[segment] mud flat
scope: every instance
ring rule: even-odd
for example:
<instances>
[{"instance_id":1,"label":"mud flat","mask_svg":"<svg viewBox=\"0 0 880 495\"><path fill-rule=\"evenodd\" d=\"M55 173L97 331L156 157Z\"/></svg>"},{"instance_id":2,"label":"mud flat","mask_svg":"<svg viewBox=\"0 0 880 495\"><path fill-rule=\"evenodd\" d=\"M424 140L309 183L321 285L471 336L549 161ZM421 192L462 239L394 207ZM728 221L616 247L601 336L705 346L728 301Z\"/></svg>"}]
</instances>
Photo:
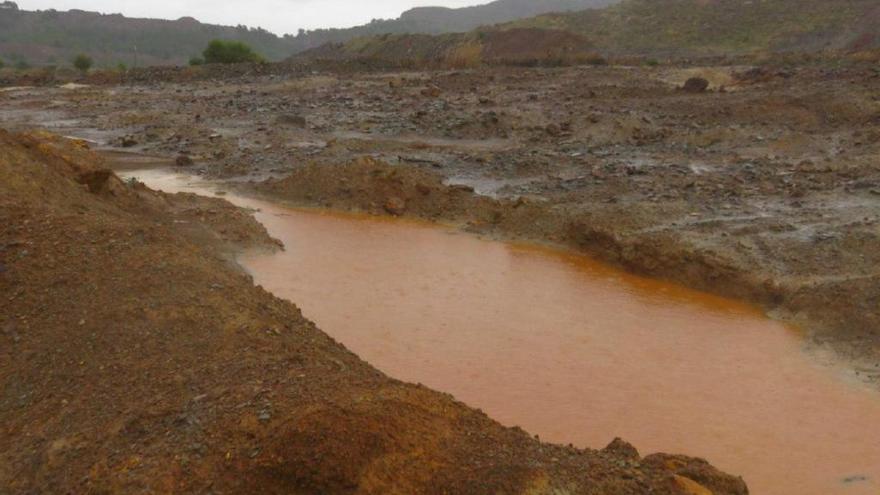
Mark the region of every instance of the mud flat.
<instances>
[{"instance_id":1,"label":"mud flat","mask_svg":"<svg viewBox=\"0 0 880 495\"><path fill-rule=\"evenodd\" d=\"M245 254L237 258L259 284L280 297L297 302L306 315L349 348L389 374L449 393L508 425L518 425L548 441L586 446L611 442L610 432L622 432L640 445L699 453L729 471L743 473L753 494L797 493L802 495L875 494L880 487L880 447L871 434L880 418L880 395L847 375L843 366L820 362L815 354L806 352L803 332L768 319L758 308L650 279L632 276L583 256L525 244L511 244L483 239L430 223L310 209L293 209L232 194L224 194L232 203L255 210L257 219L287 247L283 252ZM219 186L167 168L125 172L160 190L214 195Z\"/></svg>"}]
</instances>

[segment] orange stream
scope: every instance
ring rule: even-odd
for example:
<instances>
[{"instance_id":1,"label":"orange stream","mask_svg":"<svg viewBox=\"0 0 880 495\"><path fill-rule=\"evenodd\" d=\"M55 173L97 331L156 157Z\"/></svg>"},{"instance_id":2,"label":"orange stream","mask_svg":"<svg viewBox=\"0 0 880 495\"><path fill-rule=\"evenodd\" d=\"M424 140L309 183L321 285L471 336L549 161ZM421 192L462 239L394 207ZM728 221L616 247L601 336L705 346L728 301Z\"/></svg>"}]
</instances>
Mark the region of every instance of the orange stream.
<instances>
[{"instance_id":1,"label":"orange stream","mask_svg":"<svg viewBox=\"0 0 880 495\"><path fill-rule=\"evenodd\" d=\"M827 495L832 494L877 495L880 491L880 394L845 379L841 371L802 351L803 341L795 331L766 318L752 307L662 282L631 276L581 256L545 249L483 240L440 227L413 222L291 209L230 195L232 202L262 210L256 216L286 247L285 253L243 255L240 261L263 287L296 303L321 328L369 362L392 376L448 392L507 425L518 425L548 441L600 448L619 435L645 452L666 451L704 457L723 470L743 475L756 495ZM132 173L159 189L211 192L167 171L144 171Z\"/></svg>"}]
</instances>

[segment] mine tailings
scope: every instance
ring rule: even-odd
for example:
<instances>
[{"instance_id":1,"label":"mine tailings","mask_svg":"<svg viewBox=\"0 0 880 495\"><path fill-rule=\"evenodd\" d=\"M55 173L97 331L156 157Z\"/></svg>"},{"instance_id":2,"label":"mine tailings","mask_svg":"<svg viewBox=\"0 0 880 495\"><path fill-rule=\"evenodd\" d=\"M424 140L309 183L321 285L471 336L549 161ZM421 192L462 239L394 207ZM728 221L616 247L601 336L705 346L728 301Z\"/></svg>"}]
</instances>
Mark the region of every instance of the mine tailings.
<instances>
[{"instance_id":1,"label":"mine tailings","mask_svg":"<svg viewBox=\"0 0 880 495\"><path fill-rule=\"evenodd\" d=\"M742 474L755 494L827 495L831 494L876 495L880 490L879 394L846 378L841 368L805 350L799 331L769 319L754 307L662 282L629 275L579 255L539 247L484 240L450 228L418 222L293 208L230 194L225 197L237 205L257 209L256 217L287 249L277 253L246 253L238 259L259 285L293 302L334 338L389 375L444 391L506 424L519 426L549 442L596 447L621 435L647 451L683 452L704 457L725 471ZM125 173L159 190L213 195L218 188L168 170L152 169Z\"/></svg>"}]
</instances>

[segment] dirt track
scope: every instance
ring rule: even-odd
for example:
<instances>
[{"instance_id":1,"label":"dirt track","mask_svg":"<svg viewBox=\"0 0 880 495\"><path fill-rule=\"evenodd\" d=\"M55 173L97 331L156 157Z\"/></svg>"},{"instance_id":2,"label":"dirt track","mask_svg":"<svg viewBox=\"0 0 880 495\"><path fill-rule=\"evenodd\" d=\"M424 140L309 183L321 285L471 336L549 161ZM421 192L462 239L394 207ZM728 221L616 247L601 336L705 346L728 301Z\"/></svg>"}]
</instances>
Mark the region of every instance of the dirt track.
<instances>
[{"instance_id":1,"label":"dirt track","mask_svg":"<svg viewBox=\"0 0 880 495\"><path fill-rule=\"evenodd\" d=\"M816 345L828 345L855 361L860 378L877 382L880 351L880 254L875 248L880 232L880 100L880 76L874 68L829 69L819 66L795 69L598 67L524 70L500 68L458 72L341 74L330 72L301 76L240 77L214 81L58 89L25 89L0 93L4 119L17 127L42 126L94 140L103 146L193 161L192 171L242 182L296 174L292 179L252 188L290 202L424 217L462 223L477 232L562 244L582 249L637 272L678 281L694 287L763 304L774 315L804 324ZM703 76L711 82L709 93L691 94L676 89L690 76Z\"/></svg>"}]
</instances>

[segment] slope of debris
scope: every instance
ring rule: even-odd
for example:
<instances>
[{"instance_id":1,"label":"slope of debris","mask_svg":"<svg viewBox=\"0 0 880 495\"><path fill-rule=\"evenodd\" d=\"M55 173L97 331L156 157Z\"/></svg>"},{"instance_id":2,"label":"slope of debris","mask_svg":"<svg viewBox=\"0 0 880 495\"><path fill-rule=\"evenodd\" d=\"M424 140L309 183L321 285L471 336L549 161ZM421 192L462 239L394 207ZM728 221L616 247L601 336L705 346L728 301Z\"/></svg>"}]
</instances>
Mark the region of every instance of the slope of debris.
<instances>
[{"instance_id":1,"label":"slope of debris","mask_svg":"<svg viewBox=\"0 0 880 495\"><path fill-rule=\"evenodd\" d=\"M600 452L543 444L517 428L506 428L445 395L388 378L353 355L305 319L296 307L265 292L229 263L229 252L239 246L277 247L251 217L219 200L155 193L138 184L126 184L104 169L84 144L37 134L17 135L0 133L0 378L0 485L9 493L129 493L133 492L334 493L580 493L597 494L690 493L747 494L743 480L724 475L701 460L665 455L642 456L619 440Z\"/></svg>"}]
</instances>

